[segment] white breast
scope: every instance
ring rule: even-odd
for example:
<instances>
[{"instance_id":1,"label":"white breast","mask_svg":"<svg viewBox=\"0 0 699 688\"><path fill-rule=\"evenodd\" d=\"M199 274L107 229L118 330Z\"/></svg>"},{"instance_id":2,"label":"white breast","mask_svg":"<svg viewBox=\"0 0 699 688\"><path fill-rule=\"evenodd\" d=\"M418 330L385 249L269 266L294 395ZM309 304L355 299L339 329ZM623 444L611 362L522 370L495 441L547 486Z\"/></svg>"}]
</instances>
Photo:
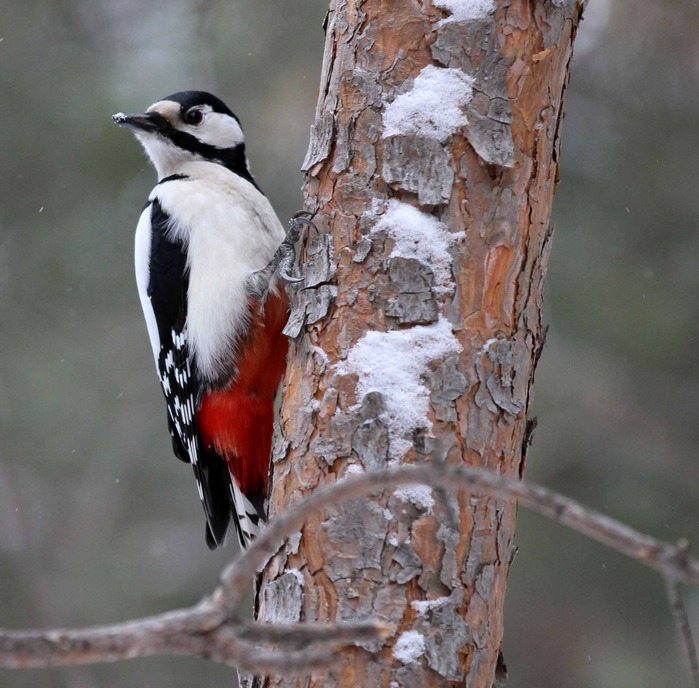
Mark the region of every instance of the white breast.
<instances>
[{"instance_id":1,"label":"white breast","mask_svg":"<svg viewBox=\"0 0 699 688\"><path fill-rule=\"evenodd\" d=\"M157 187L155 192L164 210L171 217L173 238L181 239L187 247L188 265L190 269L187 316L187 336L200 373L212 381L226 372L224 366L230 355L231 348L247 326L248 298L245 288L247 276L266 267L286 235L268 200L253 185L217 164L198 162L184 165L178 172L190 176L189 180L171 181Z\"/></svg>"}]
</instances>

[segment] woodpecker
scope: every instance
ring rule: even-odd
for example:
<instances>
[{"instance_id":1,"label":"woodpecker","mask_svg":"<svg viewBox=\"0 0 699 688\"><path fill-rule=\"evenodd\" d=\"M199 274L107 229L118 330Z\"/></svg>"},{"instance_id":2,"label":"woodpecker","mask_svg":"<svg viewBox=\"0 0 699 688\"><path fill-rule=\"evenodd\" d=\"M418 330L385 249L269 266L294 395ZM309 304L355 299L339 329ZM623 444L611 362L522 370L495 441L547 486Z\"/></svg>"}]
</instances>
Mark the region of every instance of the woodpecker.
<instances>
[{"instance_id":1,"label":"woodpecker","mask_svg":"<svg viewBox=\"0 0 699 688\"><path fill-rule=\"evenodd\" d=\"M160 99L141 114L115 114L112 119L120 126L132 130L156 169L158 180L139 219L135 239L135 266L137 286L159 378L166 401L168 426L176 457L192 465L206 517L206 542L212 550L224 543L232 520L242 547L247 546L265 519L275 396L285 368L287 341L282 332L288 316L288 301L280 276L288 278L289 252L298 233L291 231L288 238L272 207L251 174L240 121L220 99L203 91L184 91Z\"/></svg>"}]
</instances>

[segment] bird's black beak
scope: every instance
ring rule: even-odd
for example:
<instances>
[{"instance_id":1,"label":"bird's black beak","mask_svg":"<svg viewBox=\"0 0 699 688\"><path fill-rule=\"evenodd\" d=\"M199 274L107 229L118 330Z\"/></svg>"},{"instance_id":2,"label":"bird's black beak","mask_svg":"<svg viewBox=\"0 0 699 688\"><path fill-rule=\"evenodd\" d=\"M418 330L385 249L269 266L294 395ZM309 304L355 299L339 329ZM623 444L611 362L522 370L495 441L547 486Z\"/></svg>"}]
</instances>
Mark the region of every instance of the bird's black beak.
<instances>
[{"instance_id":1,"label":"bird's black beak","mask_svg":"<svg viewBox=\"0 0 699 688\"><path fill-rule=\"evenodd\" d=\"M118 125L129 129L136 132L154 132L163 130L167 120L157 113L131 114L117 113L112 116L113 121Z\"/></svg>"}]
</instances>

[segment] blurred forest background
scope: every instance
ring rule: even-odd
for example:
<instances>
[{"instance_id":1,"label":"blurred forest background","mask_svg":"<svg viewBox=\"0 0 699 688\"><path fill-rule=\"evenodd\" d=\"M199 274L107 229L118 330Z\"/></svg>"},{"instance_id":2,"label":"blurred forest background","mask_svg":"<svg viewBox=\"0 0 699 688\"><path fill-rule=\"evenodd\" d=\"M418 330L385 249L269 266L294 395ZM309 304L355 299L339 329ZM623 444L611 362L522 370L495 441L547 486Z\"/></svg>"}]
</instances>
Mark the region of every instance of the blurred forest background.
<instances>
[{"instance_id":1,"label":"blurred forest background","mask_svg":"<svg viewBox=\"0 0 699 688\"><path fill-rule=\"evenodd\" d=\"M132 239L138 215L155 178L133 136L111 124L112 112L141 110L165 94L188 88L211 90L223 98L244 122L254 172L283 219L301 207L300 172L316 101L327 0L178 0L153 4L126 0L0 0L0 626L22 627L108 623L188 605L210 590L235 547L211 554L204 545L202 515L190 470L174 459L133 278ZM540 417L526 475L661 538L699 540L698 467L699 417L699 7L694 0L591 0L577 42L563 130L562 180L555 202L556 233L546 294L546 321L551 327L536 383L535 412ZM687 672L658 576L585 539L520 510L518 553L510 579L503 645L513 688L648 687L689 685ZM113 665L18 673L0 671L0 686L14 688L235 686L232 669L186 658L152 658ZM699 592L686 593L691 617L699 629Z\"/></svg>"}]
</instances>

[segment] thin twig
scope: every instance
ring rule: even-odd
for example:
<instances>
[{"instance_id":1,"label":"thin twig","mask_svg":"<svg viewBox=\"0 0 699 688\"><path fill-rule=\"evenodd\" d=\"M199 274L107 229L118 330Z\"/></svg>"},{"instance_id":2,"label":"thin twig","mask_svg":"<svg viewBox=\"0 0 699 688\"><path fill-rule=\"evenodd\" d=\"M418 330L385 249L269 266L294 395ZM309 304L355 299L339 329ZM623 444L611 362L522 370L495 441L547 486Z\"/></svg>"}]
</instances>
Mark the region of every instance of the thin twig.
<instances>
[{"instance_id":1,"label":"thin twig","mask_svg":"<svg viewBox=\"0 0 699 688\"><path fill-rule=\"evenodd\" d=\"M692 681L693 688L699 688L699 660L697 656L697 651L688 616L682 599L678 581L666 575L665 582L667 595L669 604L684 646L685 652L688 659Z\"/></svg>"},{"instance_id":2,"label":"thin twig","mask_svg":"<svg viewBox=\"0 0 699 688\"><path fill-rule=\"evenodd\" d=\"M256 623L242 624L237 631L238 637L251 642L281 644L287 647L299 648L316 643L330 644L364 642L377 639L377 634L381 637L388 637L394 631L392 627L371 622L357 622L334 625L310 623L286 624L282 625L266 623Z\"/></svg>"}]
</instances>

